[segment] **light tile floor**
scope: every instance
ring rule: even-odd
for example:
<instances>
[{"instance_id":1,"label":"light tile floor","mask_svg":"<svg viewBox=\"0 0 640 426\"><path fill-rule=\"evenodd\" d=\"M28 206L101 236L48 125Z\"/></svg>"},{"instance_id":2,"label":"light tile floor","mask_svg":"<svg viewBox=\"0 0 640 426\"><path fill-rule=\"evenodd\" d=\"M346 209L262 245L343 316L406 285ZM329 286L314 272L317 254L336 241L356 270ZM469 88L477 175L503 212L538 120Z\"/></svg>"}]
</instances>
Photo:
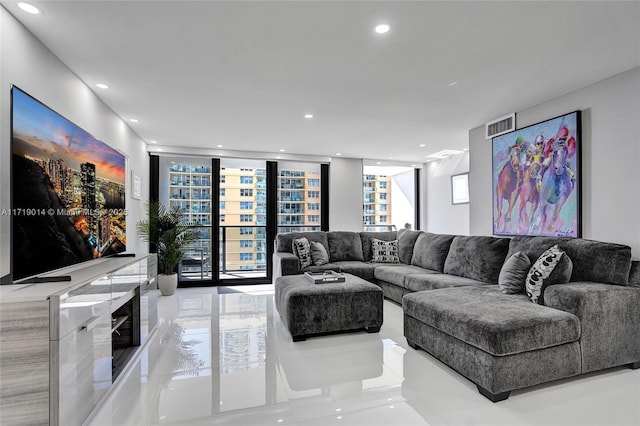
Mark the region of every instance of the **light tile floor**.
<instances>
[{"instance_id":1,"label":"light tile floor","mask_svg":"<svg viewBox=\"0 0 640 426\"><path fill-rule=\"evenodd\" d=\"M95 426L148 425L519 425L640 425L640 370L618 368L513 392L508 400L494 404L480 395L472 383L426 353L409 348L403 336L401 306L384 301L384 325L378 334L359 332L311 338L294 344L274 307L272 285L225 288L201 288L179 289L174 297L159 297L158 330L127 375L122 377L115 389L89 424Z\"/></svg>"}]
</instances>

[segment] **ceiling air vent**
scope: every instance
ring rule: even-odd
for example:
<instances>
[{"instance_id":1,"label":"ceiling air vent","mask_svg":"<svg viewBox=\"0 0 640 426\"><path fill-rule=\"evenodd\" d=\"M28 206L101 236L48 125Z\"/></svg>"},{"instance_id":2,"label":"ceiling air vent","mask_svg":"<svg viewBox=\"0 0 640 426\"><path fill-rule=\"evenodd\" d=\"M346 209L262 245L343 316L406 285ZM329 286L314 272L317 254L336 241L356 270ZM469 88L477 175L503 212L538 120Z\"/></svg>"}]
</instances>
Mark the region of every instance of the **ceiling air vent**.
<instances>
[{"instance_id":1,"label":"ceiling air vent","mask_svg":"<svg viewBox=\"0 0 640 426\"><path fill-rule=\"evenodd\" d=\"M496 136L498 136L515 130L515 113L510 114L487 123L486 124L486 139L490 139Z\"/></svg>"}]
</instances>

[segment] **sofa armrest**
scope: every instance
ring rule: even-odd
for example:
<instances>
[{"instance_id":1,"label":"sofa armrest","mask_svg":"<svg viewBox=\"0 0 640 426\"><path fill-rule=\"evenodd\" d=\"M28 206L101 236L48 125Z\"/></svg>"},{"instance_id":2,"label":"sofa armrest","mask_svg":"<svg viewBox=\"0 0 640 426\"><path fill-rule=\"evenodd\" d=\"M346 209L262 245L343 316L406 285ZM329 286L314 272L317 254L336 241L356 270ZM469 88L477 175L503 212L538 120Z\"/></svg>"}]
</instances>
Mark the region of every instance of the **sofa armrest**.
<instances>
[{"instance_id":1,"label":"sofa armrest","mask_svg":"<svg viewBox=\"0 0 640 426\"><path fill-rule=\"evenodd\" d=\"M286 252L275 252L273 255L273 283L280 276L300 274L301 272L301 265L299 259L295 254Z\"/></svg>"},{"instance_id":2,"label":"sofa armrest","mask_svg":"<svg viewBox=\"0 0 640 426\"><path fill-rule=\"evenodd\" d=\"M590 282L571 282L573 283L553 285L546 288L544 294L544 302L546 306L562 310L574 314L579 318L581 330L582 369L583 373L640 361L640 288L621 286Z\"/></svg>"}]
</instances>

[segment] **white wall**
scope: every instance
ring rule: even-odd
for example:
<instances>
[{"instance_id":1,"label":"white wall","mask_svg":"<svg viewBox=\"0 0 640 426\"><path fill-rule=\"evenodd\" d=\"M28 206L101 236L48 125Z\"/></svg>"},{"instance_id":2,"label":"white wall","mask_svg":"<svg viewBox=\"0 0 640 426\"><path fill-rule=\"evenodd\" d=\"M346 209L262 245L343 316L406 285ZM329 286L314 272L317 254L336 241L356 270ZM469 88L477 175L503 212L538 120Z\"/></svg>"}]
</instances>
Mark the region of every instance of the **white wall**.
<instances>
[{"instance_id":1,"label":"white wall","mask_svg":"<svg viewBox=\"0 0 640 426\"><path fill-rule=\"evenodd\" d=\"M633 258L640 258L640 68L634 69L517 113L516 121L518 128L526 126L576 110L582 110L582 237L631 245ZM492 235L492 186L491 141L483 139L484 125L469 131L470 159L471 235Z\"/></svg>"},{"instance_id":2,"label":"white wall","mask_svg":"<svg viewBox=\"0 0 640 426\"><path fill-rule=\"evenodd\" d=\"M402 229L406 223L410 224L412 229L416 229L415 218L415 186L414 182L415 174L413 169L391 176L391 214L392 224L396 226L396 229Z\"/></svg>"},{"instance_id":3,"label":"white wall","mask_svg":"<svg viewBox=\"0 0 640 426\"><path fill-rule=\"evenodd\" d=\"M363 225L363 188L362 184L363 164L362 159L336 158L332 158L330 163L329 184L329 221L330 219L329 230L352 231L362 231Z\"/></svg>"},{"instance_id":4,"label":"white wall","mask_svg":"<svg viewBox=\"0 0 640 426\"><path fill-rule=\"evenodd\" d=\"M70 70L10 14L0 5L0 152L1 156L0 167L1 182L0 189L0 211L10 208L10 119L10 91L12 83L17 86L101 140L125 154L128 158L126 207L129 212L127 219L127 251L146 250L144 245L138 246L135 225L143 212L144 200L148 198L148 157L145 143L117 116ZM0 215L0 278L10 272L10 221L8 215ZM142 201L131 199L131 169L142 178Z\"/></svg>"},{"instance_id":5,"label":"white wall","mask_svg":"<svg viewBox=\"0 0 640 426\"><path fill-rule=\"evenodd\" d=\"M463 204L453 205L451 201L451 175L462 173L469 171L469 152L464 153L434 162L426 163L422 171L425 176L423 183L426 187L423 191L422 207L423 211L421 228L427 232L468 235L470 230L470 204ZM475 175L470 173L470 181L475 180ZM470 192L474 191L470 187Z\"/></svg>"}]
</instances>

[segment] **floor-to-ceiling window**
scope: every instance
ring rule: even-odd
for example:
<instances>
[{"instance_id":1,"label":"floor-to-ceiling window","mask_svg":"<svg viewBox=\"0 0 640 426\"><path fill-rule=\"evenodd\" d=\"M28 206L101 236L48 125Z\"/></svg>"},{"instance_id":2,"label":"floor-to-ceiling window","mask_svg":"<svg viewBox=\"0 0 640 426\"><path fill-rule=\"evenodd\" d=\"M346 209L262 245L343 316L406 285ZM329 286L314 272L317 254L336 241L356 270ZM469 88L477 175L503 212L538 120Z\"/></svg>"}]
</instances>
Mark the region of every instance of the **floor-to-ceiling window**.
<instances>
[{"instance_id":1,"label":"floor-to-ceiling window","mask_svg":"<svg viewBox=\"0 0 640 426\"><path fill-rule=\"evenodd\" d=\"M197 232L198 236L197 240L186 249L184 257L179 266L178 274L181 282L211 279L212 252L211 237L212 213L212 167L210 159L193 157L160 157L159 162L159 201L169 209L178 209L184 222L192 225Z\"/></svg>"},{"instance_id":2,"label":"floor-to-ceiling window","mask_svg":"<svg viewBox=\"0 0 640 426\"><path fill-rule=\"evenodd\" d=\"M267 277L267 239L266 235L267 215L267 196L266 165L265 161L244 159L221 159L220 164L220 209L219 238L220 250L219 269L220 279L232 279L263 278Z\"/></svg>"},{"instance_id":3,"label":"floor-to-ceiling window","mask_svg":"<svg viewBox=\"0 0 640 426\"><path fill-rule=\"evenodd\" d=\"M278 162L278 195L277 202L278 226L277 233L304 231L321 230L322 203L321 172L321 164L300 162Z\"/></svg>"},{"instance_id":4,"label":"floor-to-ceiling window","mask_svg":"<svg viewBox=\"0 0 640 426\"><path fill-rule=\"evenodd\" d=\"M363 170L363 229L369 231L378 231L395 230L403 228L417 229L416 218L415 187L416 189L415 169L410 167L394 167L368 166L364 165Z\"/></svg>"},{"instance_id":5,"label":"floor-to-ceiling window","mask_svg":"<svg viewBox=\"0 0 640 426\"><path fill-rule=\"evenodd\" d=\"M323 184L328 178L328 166L315 163L293 162L268 162L263 160L170 156L152 156L152 175L159 177L152 185L151 199L157 199L165 206L179 210L184 222L192 225L198 232L199 239L188 248L178 269L180 285L195 285L240 282L244 283L269 281L270 275L269 257L275 234L281 232L320 230L327 227L326 205L322 201L327 195L323 190Z\"/></svg>"}]
</instances>

